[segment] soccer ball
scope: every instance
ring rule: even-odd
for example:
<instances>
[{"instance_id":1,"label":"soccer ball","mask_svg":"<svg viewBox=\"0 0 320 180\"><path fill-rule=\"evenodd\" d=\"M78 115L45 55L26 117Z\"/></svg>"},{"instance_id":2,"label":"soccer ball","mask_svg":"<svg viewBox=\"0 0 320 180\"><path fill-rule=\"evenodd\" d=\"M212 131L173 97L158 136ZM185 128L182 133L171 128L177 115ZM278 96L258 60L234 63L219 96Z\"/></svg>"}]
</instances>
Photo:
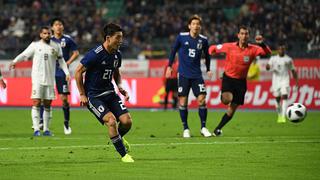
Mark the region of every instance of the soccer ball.
<instances>
[{"instance_id":1,"label":"soccer ball","mask_svg":"<svg viewBox=\"0 0 320 180\"><path fill-rule=\"evenodd\" d=\"M307 110L305 106L303 104L299 103L292 103L294 104L290 104L287 108L286 112L286 116L288 120L294 123L302 122L305 118L307 114Z\"/></svg>"}]
</instances>

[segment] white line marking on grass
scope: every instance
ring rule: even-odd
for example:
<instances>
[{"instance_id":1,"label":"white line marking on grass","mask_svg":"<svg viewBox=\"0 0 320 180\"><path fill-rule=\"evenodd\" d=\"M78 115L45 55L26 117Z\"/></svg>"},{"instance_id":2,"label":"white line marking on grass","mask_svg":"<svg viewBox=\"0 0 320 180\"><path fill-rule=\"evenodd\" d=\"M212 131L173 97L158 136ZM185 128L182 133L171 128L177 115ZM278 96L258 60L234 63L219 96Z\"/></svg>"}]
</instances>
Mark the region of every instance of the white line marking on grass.
<instances>
[{"instance_id":1,"label":"white line marking on grass","mask_svg":"<svg viewBox=\"0 0 320 180\"><path fill-rule=\"evenodd\" d=\"M319 140L315 141L311 140L287 140L289 141L283 140L285 141L252 141L254 142L247 141L227 142L191 142L171 143L147 143L135 144L131 144L131 146L135 146L139 147L144 146L171 146L176 145L174 146L185 145L225 145L246 144L268 144L289 143L320 143L320 141ZM17 150L34 150L49 149L47 150L54 149L58 149L87 148L89 149L94 148L109 147L114 145L110 145L106 144L104 145L83 145L63 146L51 146L31 147L8 147L0 148L0 151Z\"/></svg>"}]
</instances>

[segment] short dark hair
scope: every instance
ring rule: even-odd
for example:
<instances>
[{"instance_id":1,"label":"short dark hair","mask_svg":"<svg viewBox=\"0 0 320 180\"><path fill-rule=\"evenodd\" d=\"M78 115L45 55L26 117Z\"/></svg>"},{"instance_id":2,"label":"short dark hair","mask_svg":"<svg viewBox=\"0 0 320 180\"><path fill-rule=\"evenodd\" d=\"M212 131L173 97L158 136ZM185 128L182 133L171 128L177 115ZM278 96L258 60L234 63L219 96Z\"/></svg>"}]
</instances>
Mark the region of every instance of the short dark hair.
<instances>
[{"instance_id":1,"label":"short dark hair","mask_svg":"<svg viewBox=\"0 0 320 180\"><path fill-rule=\"evenodd\" d=\"M191 24L192 21L195 20L199 20L200 24L202 24L202 19L199 15L195 14L194 15L190 17L188 21L188 25Z\"/></svg>"},{"instance_id":2,"label":"short dark hair","mask_svg":"<svg viewBox=\"0 0 320 180\"><path fill-rule=\"evenodd\" d=\"M239 25L238 29L238 33L239 33L241 29L248 30L249 32L249 28L247 26L243 25Z\"/></svg>"},{"instance_id":3,"label":"short dark hair","mask_svg":"<svg viewBox=\"0 0 320 180\"><path fill-rule=\"evenodd\" d=\"M123 32L123 30L120 25L113 23L109 23L105 25L103 29L103 36L104 40L106 40L106 36L112 36L117 32Z\"/></svg>"},{"instance_id":4,"label":"short dark hair","mask_svg":"<svg viewBox=\"0 0 320 180\"><path fill-rule=\"evenodd\" d=\"M47 26L41 26L39 30L39 33L43 33L41 32L45 29L49 31L50 31L50 28Z\"/></svg>"},{"instance_id":5,"label":"short dark hair","mask_svg":"<svg viewBox=\"0 0 320 180\"><path fill-rule=\"evenodd\" d=\"M64 22L61 18L57 17L55 18L53 18L50 23L51 26L53 26L56 21L58 21L62 23L63 26L64 24Z\"/></svg>"}]
</instances>

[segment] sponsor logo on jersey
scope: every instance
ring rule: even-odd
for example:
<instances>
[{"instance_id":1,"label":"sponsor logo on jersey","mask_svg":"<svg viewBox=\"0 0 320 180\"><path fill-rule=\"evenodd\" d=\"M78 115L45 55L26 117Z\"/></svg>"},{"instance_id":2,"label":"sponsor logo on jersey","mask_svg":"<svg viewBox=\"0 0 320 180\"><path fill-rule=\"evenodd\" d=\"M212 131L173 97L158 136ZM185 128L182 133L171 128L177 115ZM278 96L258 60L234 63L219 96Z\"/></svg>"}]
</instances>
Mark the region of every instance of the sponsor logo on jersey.
<instances>
[{"instance_id":1,"label":"sponsor logo on jersey","mask_svg":"<svg viewBox=\"0 0 320 180\"><path fill-rule=\"evenodd\" d=\"M187 41L183 44L185 45L189 45L189 42Z\"/></svg>"}]
</instances>

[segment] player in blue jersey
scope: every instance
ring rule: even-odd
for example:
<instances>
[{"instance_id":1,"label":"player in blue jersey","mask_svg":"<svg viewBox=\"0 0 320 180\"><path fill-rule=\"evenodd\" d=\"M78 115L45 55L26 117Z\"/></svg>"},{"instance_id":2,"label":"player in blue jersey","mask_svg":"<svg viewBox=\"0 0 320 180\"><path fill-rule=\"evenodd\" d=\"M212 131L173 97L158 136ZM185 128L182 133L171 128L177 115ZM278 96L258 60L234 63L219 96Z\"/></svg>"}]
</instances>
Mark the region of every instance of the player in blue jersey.
<instances>
[{"instance_id":1,"label":"player in blue jersey","mask_svg":"<svg viewBox=\"0 0 320 180\"><path fill-rule=\"evenodd\" d=\"M79 56L79 52L77 46L77 45L74 41L70 36L63 33L64 31L64 21L59 18L55 18L51 20L51 28L53 32L53 36L50 39L58 43L59 43L62 49L63 56L68 66ZM62 69L61 68L58 62L57 63L56 68L56 72L55 77L57 90L61 100L62 100L62 108L64 115L64 133L67 135L71 134L72 131L69 123L70 119L70 108L68 98L69 93L70 95L69 86L69 82L66 81L66 76ZM43 107L41 110L41 116L42 118Z\"/></svg>"},{"instance_id":2,"label":"player in blue jersey","mask_svg":"<svg viewBox=\"0 0 320 180\"><path fill-rule=\"evenodd\" d=\"M206 101L205 103L206 95L206 89L201 70L200 68L201 64L201 57L203 52L205 59L205 63L209 79L213 78L212 77L212 73L210 70L210 57L208 53L208 42L207 37L200 34L202 20L198 15L194 15L189 19L188 24L189 32L181 32L177 37L170 54L169 60L169 64L166 73L166 77L170 77L172 70L172 65L175 59L176 52L178 52L179 61L178 74L179 72L178 82L179 110L184 129L183 133L183 137L187 138L191 137L190 132L187 121L188 115L188 107L187 105L190 88L192 88L193 93L197 98L198 103L199 107L199 115L201 122L201 128L200 133L205 137L209 137L212 135L206 127L207 112Z\"/></svg>"},{"instance_id":3,"label":"player in blue jersey","mask_svg":"<svg viewBox=\"0 0 320 180\"><path fill-rule=\"evenodd\" d=\"M121 61L122 57L119 48L123 40L123 31L119 25L112 23L105 25L103 30L104 36L104 42L88 52L80 62L76 70L75 77L80 95L80 104L87 107L96 117L102 125L107 125L109 136L118 153L122 156L121 160L124 162L135 162L127 152L131 149L128 143L123 137L130 129L132 124L131 116L120 98L116 93L112 82L112 78L117 85L119 92L125 97L125 101L129 99L128 93L121 87L121 76L119 70L121 66ZM85 73L85 80L83 83L83 73Z\"/></svg>"}]
</instances>

